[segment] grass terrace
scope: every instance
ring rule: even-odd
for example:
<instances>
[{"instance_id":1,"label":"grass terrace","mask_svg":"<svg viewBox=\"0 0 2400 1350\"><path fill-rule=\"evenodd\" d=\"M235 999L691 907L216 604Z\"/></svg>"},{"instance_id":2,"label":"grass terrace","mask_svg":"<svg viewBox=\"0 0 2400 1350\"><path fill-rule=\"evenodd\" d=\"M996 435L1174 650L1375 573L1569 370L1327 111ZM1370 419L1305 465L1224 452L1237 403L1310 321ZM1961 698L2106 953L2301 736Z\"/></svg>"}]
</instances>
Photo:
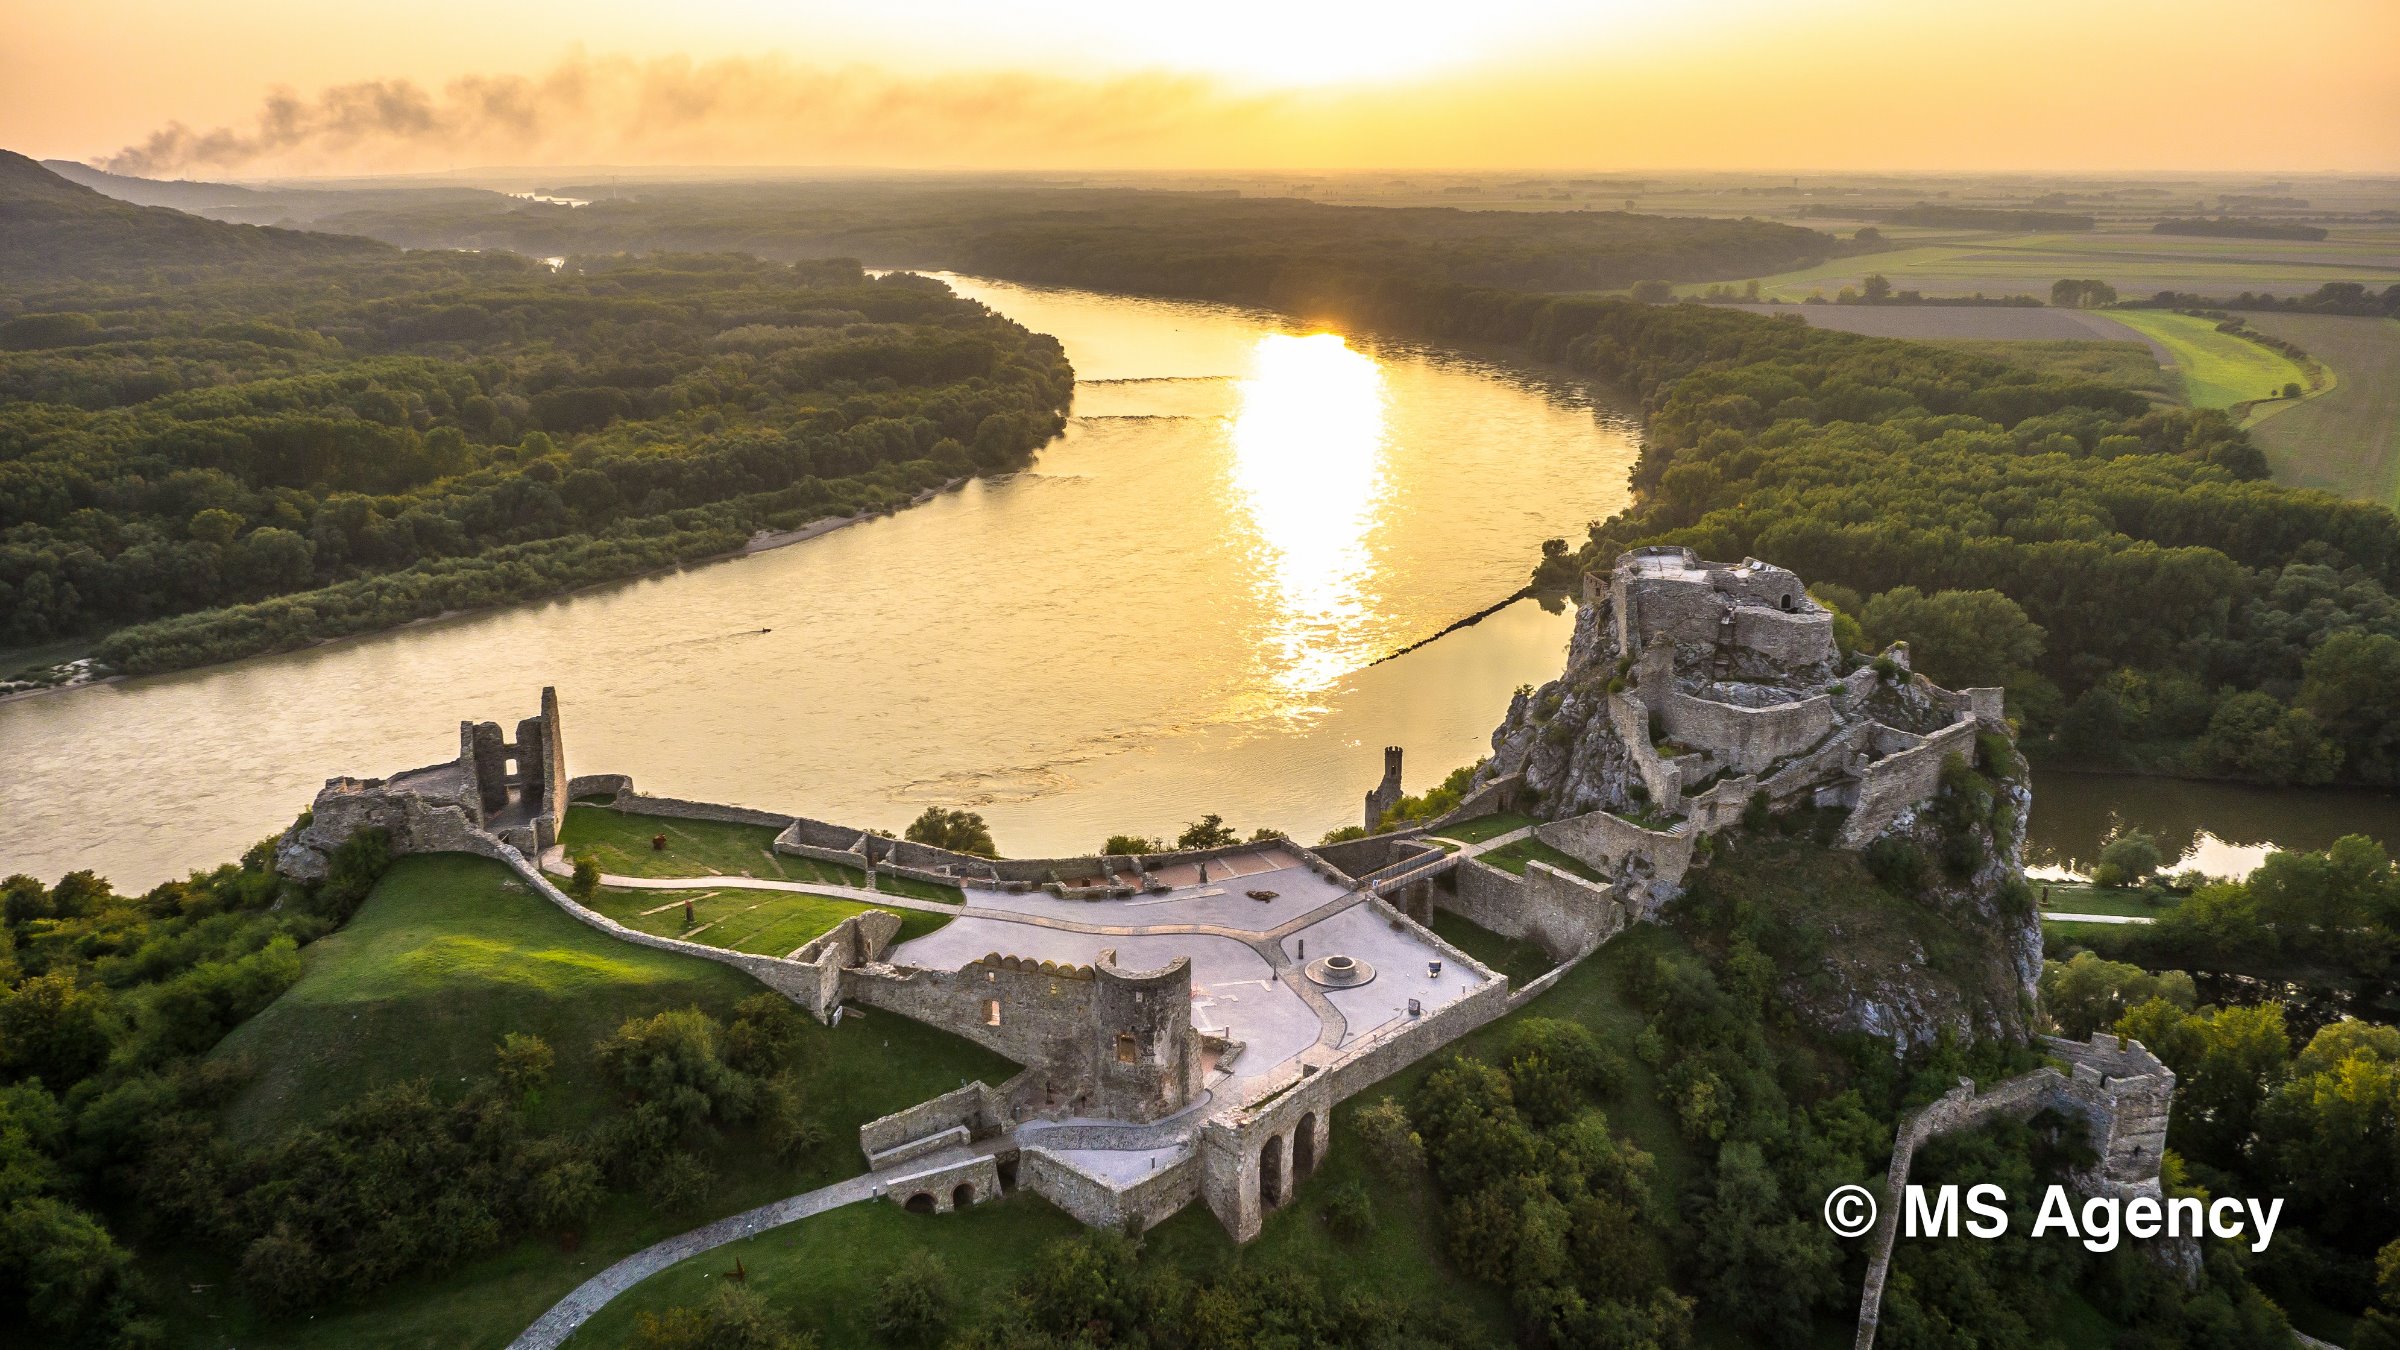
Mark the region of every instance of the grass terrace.
<instances>
[{"instance_id":1,"label":"grass terrace","mask_svg":"<svg viewBox=\"0 0 2400 1350\"><path fill-rule=\"evenodd\" d=\"M1501 848L1478 855L1478 860L1520 876L1524 875L1528 863L1537 860L1589 881L1606 885L1606 879L1584 862L1531 835Z\"/></svg>"},{"instance_id":2,"label":"grass terrace","mask_svg":"<svg viewBox=\"0 0 2400 1350\"><path fill-rule=\"evenodd\" d=\"M1520 988L1554 968L1556 964L1539 945L1528 940L1503 937L1452 912L1436 908L1430 927L1433 932L1486 966L1507 978L1512 988Z\"/></svg>"},{"instance_id":3,"label":"grass terrace","mask_svg":"<svg viewBox=\"0 0 2400 1350\"><path fill-rule=\"evenodd\" d=\"M1532 817L1513 812L1503 812L1474 818L1440 829L1439 837L1456 841L1463 844L1476 844L1538 823Z\"/></svg>"},{"instance_id":4,"label":"grass terrace","mask_svg":"<svg viewBox=\"0 0 2400 1350\"><path fill-rule=\"evenodd\" d=\"M645 877L687 877L711 875L803 882L864 888L868 880L862 871L839 864L775 853L772 844L778 831L770 827L637 814L589 804L571 806L560 839L569 857L590 857L604 874ZM958 888L886 876L878 878L878 887L897 895L946 904L963 904ZM654 850L652 839L666 835L667 847Z\"/></svg>"},{"instance_id":5,"label":"grass terrace","mask_svg":"<svg viewBox=\"0 0 2400 1350\"><path fill-rule=\"evenodd\" d=\"M2169 892L2132 888L2106 889L2078 883L2034 882L2043 896L2042 907L2046 912L2101 914L2155 918L2170 912L2182 903L2183 897Z\"/></svg>"},{"instance_id":6,"label":"grass terrace","mask_svg":"<svg viewBox=\"0 0 2400 1350\"><path fill-rule=\"evenodd\" d=\"M758 955L783 956L830 930L844 919L871 909L870 905L810 894L730 887L701 890L660 890L602 887L591 902L591 908L637 931ZM939 930L950 918L915 910L891 909L901 921L898 943ZM685 927L685 902L692 905L693 924Z\"/></svg>"}]
</instances>

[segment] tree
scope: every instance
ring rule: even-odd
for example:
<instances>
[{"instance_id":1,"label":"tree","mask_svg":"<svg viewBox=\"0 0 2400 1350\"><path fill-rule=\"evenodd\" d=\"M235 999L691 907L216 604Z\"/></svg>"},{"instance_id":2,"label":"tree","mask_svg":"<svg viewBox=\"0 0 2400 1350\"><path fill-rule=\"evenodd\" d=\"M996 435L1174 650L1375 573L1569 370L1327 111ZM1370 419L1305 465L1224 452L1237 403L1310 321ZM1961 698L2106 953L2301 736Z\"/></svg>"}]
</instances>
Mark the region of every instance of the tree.
<instances>
[{"instance_id":1,"label":"tree","mask_svg":"<svg viewBox=\"0 0 2400 1350\"><path fill-rule=\"evenodd\" d=\"M1671 283L1661 280L1647 280L1635 284L1631 290L1632 298L1645 304L1658 304L1668 302L1674 298L1674 291Z\"/></svg>"},{"instance_id":2,"label":"tree","mask_svg":"<svg viewBox=\"0 0 2400 1350\"><path fill-rule=\"evenodd\" d=\"M1147 855L1166 851L1166 845L1159 838L1129 834L1111 834L1101 847L1100 854L1108 856L1133 855Z\"/></svg>"},{"instance_id":3,"label":"tree","mask_svg":"<svg viewBox=\"0 0 2400 1350\"><path fill-rule=\"evenodd\" d=\"M2129 830L2120 834L2103 847L2099 856L2100 867L2109 870L2118 885L2138 883L2157 871L2164 861L2154 837L2140 830ZM2100 876L2096 870L2095 881Z\"/></svg>"},{"instance_id":4,"label":"tree","mask_svg":"<svg viewBox=\"0 0 2400 1350\"><path fill-rule=\"evenodd\" d=\"M1240 840L1237 831L1224 823L1222 816L1210 812L1198 820L1187 824L1175 843L1178 849L1209 849L1234 844Z\"/></svg>"},{"instance_id":5,"label":"tree","mask_svg":"<svg viewBox=\"0 0 2400 1350\"><path fill-rule=\"evenodd\" d=\"M1892 294L1892 285L1886 277L1879 273L1870 273L1863 277L1861 283L1861 295L1865 303L1873 304L1886 302Z\"/></svg>"},{"instance_id":6,"label":"tree","mask_svg":"<svg viewBox=\"0 0 2400 1350\"><path fill-rule=\"evenodd\" d=\"M2315 717L2331 740L2341 747L2351 774L2365 783L2387 786L2400 784L2400 697L2400 637L2352 630L2329 635L2306 660L2296 706Z\"/></svg>"},{"instance_id":7,"label":"tree","mask_svg":"<svg viewBox=\"0 0 2400 1350\"><path fill-rule=\"evenodd\" d=\"M595 861L589 855L579 855L575 857L567 890L576 899L588 903L596 893L600 883L601 874Z\"/></svg>"},{"instance_id":8,"label":"tree","mask_svg":"<svg viewBox=\"0 0 2400 1350\"><path fill-rule=\"evenodd\" d=\"M1897 640L1908 642L1912 668L1948 688L2009 684L2029 672L2044 650L2045 634L2016 601L1994 590L1943 590L1928 596L1913 586L1897 586L1866 601L1859 619L1870 649L1881 650Z\"/></svg>"},{"instance_id":9,"label":"tree","mask_svg":"<svg viewBox=\"0 0 2400 1350\"><path fill-rule=\"evenodd\" d=\"M2193 753L2206 765L2235 772L2246 778L2276 786L2329 782L2341 764L2343 750L2326 738L2315 716L2304 709L2288 708L2264 690L2240 691L2220 704Z\"/></svg>"},{"instance_id":10,"label":"tree","mask_svg":"<svg viewBox=\"0 0 2400 1350\"><path fill-rule=\"evenodd\" d=\"M2176 1008L2189 1009L2197 994L2190 974L2178 970L2155 975L2137 966L2107 961L2087 950L2066 963L2046 962L2038 986L2044 1008L2067 1037L2080 1039L2101 1028L2112 1026L2134 1005L2161 998Z\"/></svg>"},{"instance_id":11,"label":"tree","mask_svg":"<svg viewBox=\"0 0 2400 1350\"><path fill-rule=\"evenodd\" d=\"M989 858L997 857L997 849L988 826L979 813L958 809L929 807L905 829L904 837L911 841L956 852Z\"/></svg>"},{"instance_id":12,"label":"tree","mask_svg":"<svg viewBox=\"0 0 2400 1350\"><path fill-rule=\"evenodd\" d=\"M875 1328L884 1343L905 1346L930 1346L939 1342L955 1316L956 1290L945 1262L939 1256L919 1248L911 1252L883 1278L878 1290L875 1312Z\"/></svg>"},{"instance_id":13,"label":"tree","mask_svg":"<svg viewBox=\"0 0 2400 1350\"><path fill-rule=\"evenodd\" d=\"M505 1088L520 1101L527 1101L547 1082L555 1062L555 1055L549 1044L541 1037L527 1033L511 1032L503 1036L496 1054L495 1073Z\"/></svg>"}]
</instances>

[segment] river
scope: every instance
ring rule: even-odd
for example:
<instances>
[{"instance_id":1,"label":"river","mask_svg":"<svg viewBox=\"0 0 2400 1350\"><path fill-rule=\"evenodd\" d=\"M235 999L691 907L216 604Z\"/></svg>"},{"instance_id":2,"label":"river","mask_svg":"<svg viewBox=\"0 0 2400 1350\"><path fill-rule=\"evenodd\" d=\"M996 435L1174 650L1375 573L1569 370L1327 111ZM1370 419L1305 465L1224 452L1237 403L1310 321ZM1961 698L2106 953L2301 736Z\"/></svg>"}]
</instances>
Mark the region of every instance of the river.
<instances>
[{"instance_id":1,"label":"river","mask_svg":"<svg viewBox=\"0 0 2400 1350\"><path fill-rule=\"evenodd\" d=\"M288 822L329 775L382 775L455 754L457 720L527 716L542 684L558 685L572 769L628 772L649 791L724 800L896 830L929 804L972 807L1016 854L1087 851L1118 830L1171 835L1204 812L1309 838L1353 820L1388 743L1406 746L1412 791L1479 755L1515 687L1556 673L1571 618L1526 601L1396 660L1376 662L1515 591L1547 536L1571 536L1625 504L1636 429L1577 384L1468 357L1311 331L1259 312L952 279L957 288L1064 342L1080 378L1069 430L1027 469L785 549L286 655L0 703L0 874L94 868L127 890L225 860Z\"/></svg>"},{"instance_id":2,"label":"river","mask_svg":"<svg viewBox=\"0 0 2400 1350\"><path fill-rule=\"evenodd\" d=\"M1387 744L1406 746L1412 791L1480 755L1514 688L1557 673L1572 616L1526 600L1395 659L1378 661L1515 591L1546 536L1572 536L1626 504L1637 430L1577 383L1466 356L1308 330L1267 313L949 278L959 290L1064 343L1080 378L1069 429L1028 468L787 548L292 654L0 703L0 874L95 869L128 890L226 860L289 821L329 775L381 775L450 756L462 716L512 724L557 684L573 770L629 772L648 791L721 800L896 830L930 803L980 810L1007 853L1084 852L1115 831L1168 835L1204 812L1309 838L1353 821ZM2148 828L2185 865L2239 873L2273 844L2314 848L2355 829L2400 845L2400 806L2388 797L2043 773L2037 782L2029 863L2046 876L2078 871L2115 827Z\"/></svg>"}]
</instances>

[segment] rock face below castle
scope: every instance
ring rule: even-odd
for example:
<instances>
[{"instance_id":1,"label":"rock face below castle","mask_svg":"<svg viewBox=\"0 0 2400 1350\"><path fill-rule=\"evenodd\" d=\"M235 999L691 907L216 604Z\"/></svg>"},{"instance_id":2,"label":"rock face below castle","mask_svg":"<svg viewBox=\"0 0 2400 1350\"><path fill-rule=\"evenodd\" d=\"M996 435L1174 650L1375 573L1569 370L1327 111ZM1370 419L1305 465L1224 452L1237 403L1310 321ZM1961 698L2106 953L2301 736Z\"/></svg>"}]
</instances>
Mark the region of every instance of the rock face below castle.
<instances>
[{"instance_id":1,"label":"rock face below castle","mask_svg":"<svg viewBox=\"0 0 2400 1350\"><path fill-rule=\"evenodd\" d=\"M2031 794L2020 779L1999 689L1947 690L1910 670L1905 645L1872 660L1844 658L1834 637L1834 615L1811 598L1794 572L1753 559L1731 564L1706 561L1685 548L1645 548L1620 556L1610 574L1588 576L1566 666L1558 679L1514 698L1478 784L1513 784L1517 805L1553 822L1621 819L1693 847L1740 824L1755 798L1777 813L1815 808L1839 814L1833 845L1859 852L1890 836L1940 858L1945 842L1931 809L1944 790L1944 765L1999 758L1996 810L1974 825L1977 861L1965 876L1947 872L1927 883L1922 899L1989 929L2004 952L2005 982L2030 992L2040 964L2039 920L2006 894L2021 871L2023 823ZM2009 1012L1968 1015L1903 972L1861 972L1848 1008L1828 1011L1827 1023L1908 1043L1928 1039L1943 1026L1989 1032L2017 1019Z\"/></svg>"}]
</instances>

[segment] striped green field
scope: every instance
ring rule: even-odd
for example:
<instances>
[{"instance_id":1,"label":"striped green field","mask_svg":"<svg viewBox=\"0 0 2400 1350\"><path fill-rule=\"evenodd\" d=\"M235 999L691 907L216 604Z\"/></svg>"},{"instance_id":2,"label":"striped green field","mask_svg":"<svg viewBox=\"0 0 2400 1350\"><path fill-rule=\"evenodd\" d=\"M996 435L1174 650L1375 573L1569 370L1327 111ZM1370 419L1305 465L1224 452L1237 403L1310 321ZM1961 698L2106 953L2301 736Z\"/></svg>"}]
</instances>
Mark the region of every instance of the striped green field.
<instances>
[{"instance_id":1,"label":"striped green field","mask_svg":"<svg viewBox=\"0 0 2400 1350\"><path fill-rule=\"evenodd\" d=\"M2261 400L2278 399L2288 384L2309 388L2310 374L2289 356L2240 337L2218 331L2213 320L2164 310L2111 310L2108 316L2167 346L2183 374L2185 402L2199 408L2228 408Z\"/></svg>"}]
</instances>

